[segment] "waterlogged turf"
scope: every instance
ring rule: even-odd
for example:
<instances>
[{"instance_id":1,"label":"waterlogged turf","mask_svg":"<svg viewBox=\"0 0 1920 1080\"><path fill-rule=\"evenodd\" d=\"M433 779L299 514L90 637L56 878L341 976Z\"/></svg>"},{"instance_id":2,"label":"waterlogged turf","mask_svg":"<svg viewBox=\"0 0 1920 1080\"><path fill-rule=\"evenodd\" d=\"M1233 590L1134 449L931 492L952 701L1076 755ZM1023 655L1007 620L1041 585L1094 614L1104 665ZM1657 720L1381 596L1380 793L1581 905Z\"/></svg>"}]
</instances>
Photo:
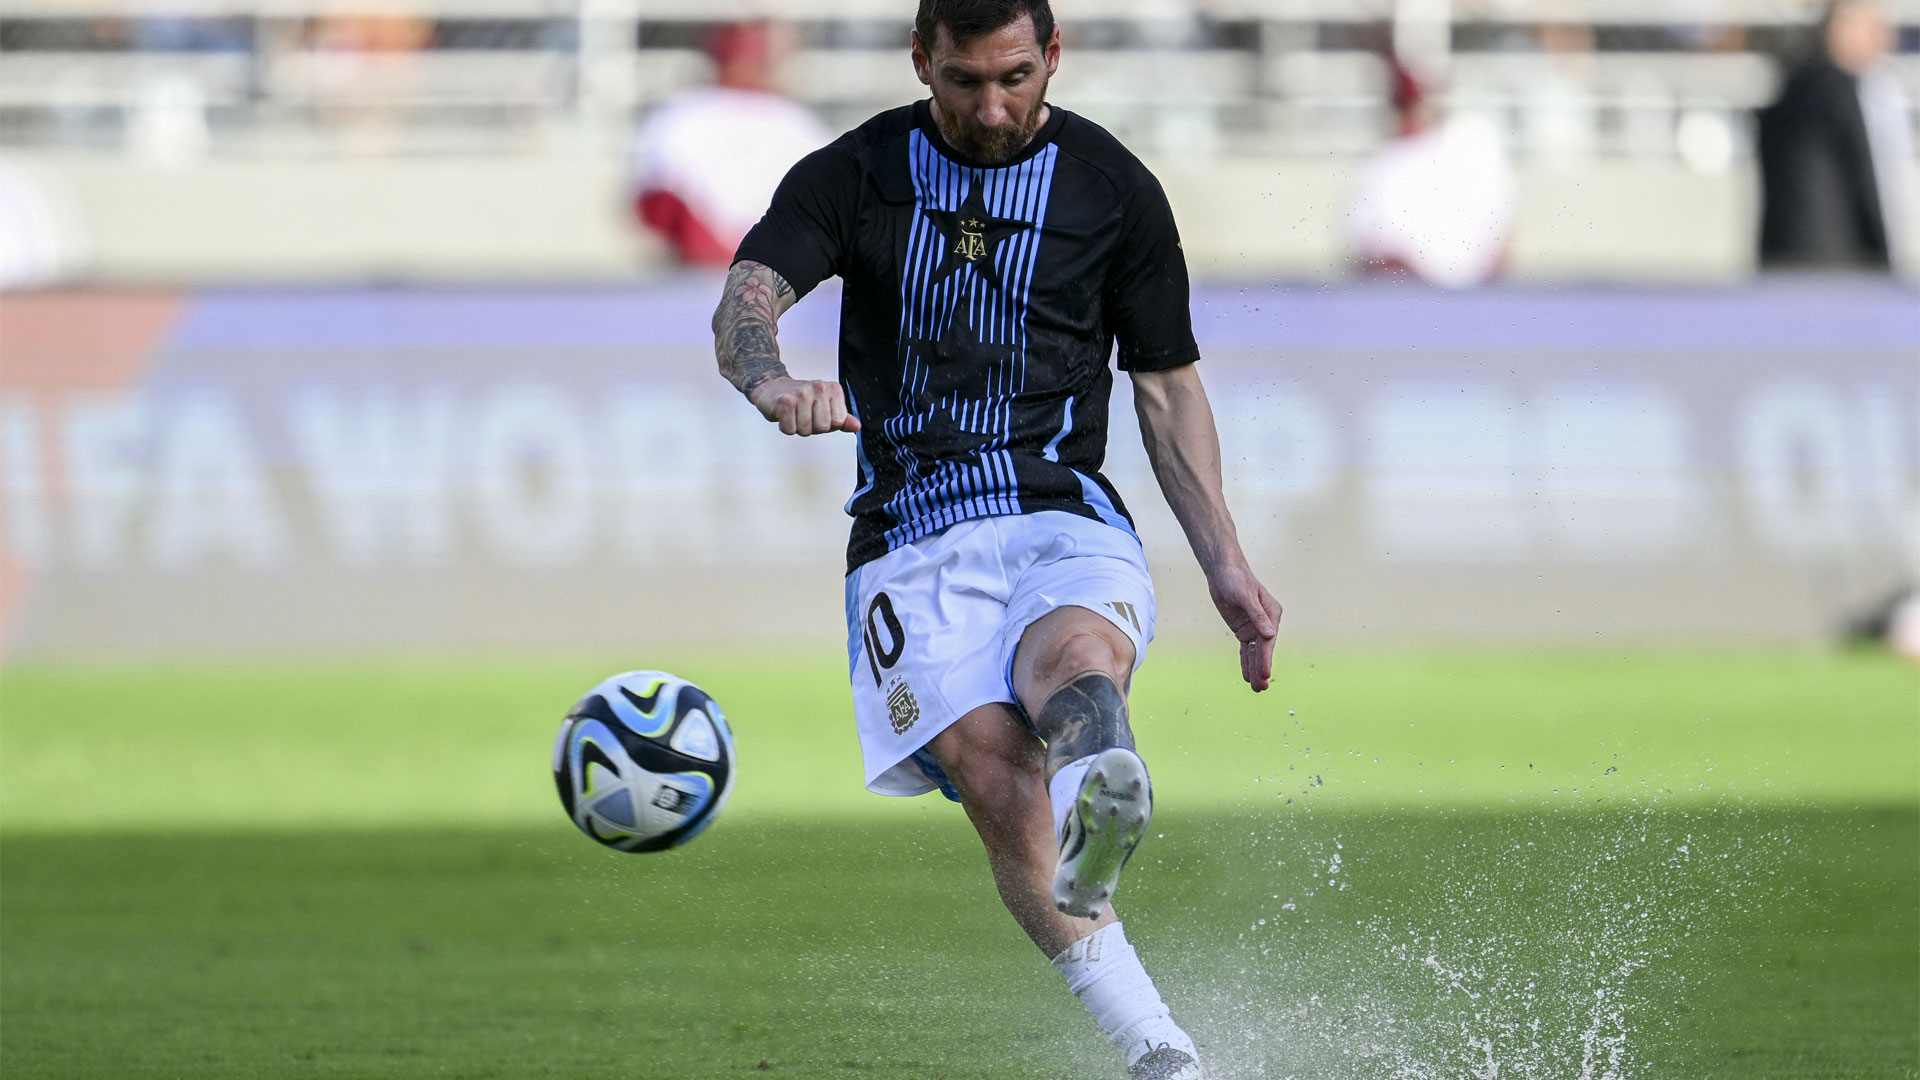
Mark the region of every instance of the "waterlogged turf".
<instances>
[{"instance_id":1,"label":"waterlogged turf","mask_svg":"<svg viewBox=\"0 0 1920 1080\"><path fill-rule=\"evenodd\" d=\"M563 828L10 837L0 855L4 889L4 1073L9 1077L722 1077L759 1069L789 1077L1093 1077L1117 1075L1089 1022L995 904L974 841L954 820L908 824L751 822L719 830L676 857L632 857L600 852ZM1914 1075L1917 821L1911 812L1704 812L1319 813L1284 823L1256 815L1171 816L1132 867L1124 896L1130 932L1224 1077L1857 1078Z\"/></svg>"},{"instance_id":2,"label":"waterlogged turf","mask_svg":"<svg viewBox=\"0 0 1920 1080\"><path fill-rule=\"evenodd\" d=\"M744 759L736 805L690 849L639 858L602 851L560 820L544 760L560 710L619 661L485 662L223 668L13 668L0 677L0 1075L30 1077L723 1077L1100 1077L1117 1071L1089 1021L997 905L973 834L954 806L862 797L837 660L825 655L717 662L710 656L648 658L701 679L729 708ZM1222 1076L1346 1080L1920 1077L1920 673L1872 655L1291 657L1275 694L1236 694L1218 657L1163 655L1140 677L1136 722L1159 789L1160 815L1123 881L1121 904L1132 936Z\"/></svg>"}]
</instances>

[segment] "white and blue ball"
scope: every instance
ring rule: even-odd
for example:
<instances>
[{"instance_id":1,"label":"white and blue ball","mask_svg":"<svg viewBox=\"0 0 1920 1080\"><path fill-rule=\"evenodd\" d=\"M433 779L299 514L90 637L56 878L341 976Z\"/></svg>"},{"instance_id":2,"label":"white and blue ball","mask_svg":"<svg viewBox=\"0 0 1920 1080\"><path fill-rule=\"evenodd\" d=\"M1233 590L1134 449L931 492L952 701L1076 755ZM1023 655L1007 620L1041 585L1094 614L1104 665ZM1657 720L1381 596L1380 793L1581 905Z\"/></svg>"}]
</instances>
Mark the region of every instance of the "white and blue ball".
<instances>
[{"instance_id":1,"label":"white and blue ball","mask_svg":"<svg viewBox=\"0 0 1920 1080\"><path fill-rule=\"evenodd\" d=\"M708 694L687 680L660 671L632 671L606 679L574 704L560 728L553 751L553 770L562 805L575 825L596 841L622 852L663 851L690 841L711 824L731 793L735 747L724 713Z\"/></svg>"}]
</instances>

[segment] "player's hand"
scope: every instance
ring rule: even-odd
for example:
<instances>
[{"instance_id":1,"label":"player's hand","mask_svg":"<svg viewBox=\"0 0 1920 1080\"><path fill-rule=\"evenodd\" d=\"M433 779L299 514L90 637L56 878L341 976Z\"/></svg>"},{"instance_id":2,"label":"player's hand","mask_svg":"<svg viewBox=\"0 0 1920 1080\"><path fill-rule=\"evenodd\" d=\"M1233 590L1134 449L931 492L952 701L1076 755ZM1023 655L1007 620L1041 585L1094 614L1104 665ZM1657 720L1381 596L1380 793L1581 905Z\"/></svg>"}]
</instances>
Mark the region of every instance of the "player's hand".
<instances>
[{"instance_id":1,"label":"player's hand","mask_svg":"<svg viewBox=\"0 0 1920 1080\"><path fill-rule=\"evenodd\" d=\"M776 378L768 380L753 388L748 399L768 421L777 423L783 434L805 436L835 431L859 431L860 422L848 409L843 388L835 381Z\"/></svg>"},{"instance_id":2,"label":"player's hand","mask_svg":"<svg viewBox=\"0 0 1920 1080\"><path fill-rule=\"evenodd\" d=\"M1272 671L1272 656L1282 608L1278 601L1264 588L1249 568L1242 564L1226 567L1208 574L1210 594L1218 610L1240 644L1240 661L1243 678L1256 693L1269 688Z\"/></svg>"}]
</instances>

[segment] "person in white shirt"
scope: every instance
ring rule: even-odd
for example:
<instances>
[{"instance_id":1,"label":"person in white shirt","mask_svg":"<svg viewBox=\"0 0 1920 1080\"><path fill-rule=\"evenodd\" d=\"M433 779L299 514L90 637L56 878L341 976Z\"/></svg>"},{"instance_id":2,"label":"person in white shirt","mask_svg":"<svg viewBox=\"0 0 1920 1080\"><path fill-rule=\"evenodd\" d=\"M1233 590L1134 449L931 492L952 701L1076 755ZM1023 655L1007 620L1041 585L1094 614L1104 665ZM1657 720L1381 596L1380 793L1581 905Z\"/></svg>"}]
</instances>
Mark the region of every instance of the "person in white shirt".
<instances>
[{"instance_id":1,"label":"person in white shirt","mask_svg":"<svg viewBox=\"0 0 1920 1080\"><path fill-rule=\"evenodd\" d=\"M771 23L728 24L715 31L707 46L717 68L715 84L685 93L657 108L639 129L632 152L635 217L667 242L682 265L725 267L731 263L739 242L767 209L778 181L797 160L833 137L816 116L775 89L775 73L784 48L784 34Z\"/></svg>"},{"instance_id":2,"label":"person in white shirt","mask_svg":"<svg viewBox=\"0 0 1920 1080\"><path fill-rule=\"evenodd\" d=\"M1438 123L1423 88L1403 65L1394 64L1393 100L1400 131L1364 165L1347 213L1346 233L1350 256L1363 273L1406 276L1435 285L1459 289L1488 283L1501 273L1510 244L1516 207L1516 182L1494 129L1467 118Z\"/></svg>"}]
</instances>

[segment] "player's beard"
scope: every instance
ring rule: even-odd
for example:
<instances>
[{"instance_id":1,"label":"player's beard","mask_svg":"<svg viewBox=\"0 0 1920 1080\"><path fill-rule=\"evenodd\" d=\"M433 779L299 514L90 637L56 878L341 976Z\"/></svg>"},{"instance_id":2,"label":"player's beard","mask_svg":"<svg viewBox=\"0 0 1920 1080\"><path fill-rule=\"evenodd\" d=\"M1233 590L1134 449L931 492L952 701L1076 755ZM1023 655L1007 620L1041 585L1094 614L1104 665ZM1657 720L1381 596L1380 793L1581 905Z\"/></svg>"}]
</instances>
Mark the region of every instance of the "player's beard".
<instances>
[{"instance_id":1,"label":"player's beard","mask_svg":"<svg viewBox=\"0 0 1920 1080\"><path fill-rule=\"evenodd\" d=\"M947 123L940 125L942 134L952 146L970 160L984 166L995 167L1009 162L1030 142L1040 125L1040 119L1045 107L1045 83L1026 116L1003 125L991 126L978 123L970 115L954 110L941 110Z\"/></svg>"}]
</instances>

